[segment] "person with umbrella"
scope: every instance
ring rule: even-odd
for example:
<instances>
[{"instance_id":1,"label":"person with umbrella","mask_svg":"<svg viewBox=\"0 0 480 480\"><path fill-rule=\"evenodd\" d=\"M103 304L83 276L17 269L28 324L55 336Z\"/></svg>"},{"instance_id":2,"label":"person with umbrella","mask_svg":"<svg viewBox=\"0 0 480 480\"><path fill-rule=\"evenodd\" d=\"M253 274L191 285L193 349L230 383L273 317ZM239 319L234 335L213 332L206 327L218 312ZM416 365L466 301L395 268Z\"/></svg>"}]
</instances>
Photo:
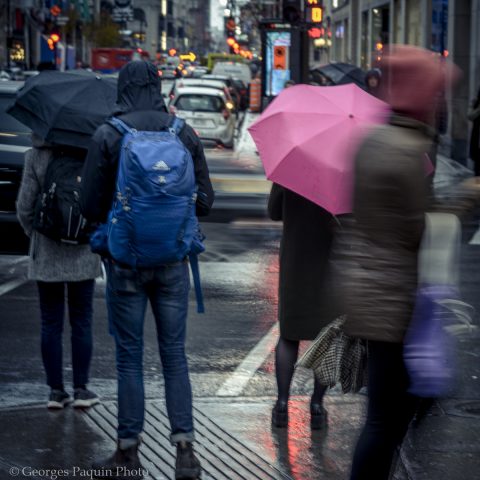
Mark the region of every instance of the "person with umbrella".
<instances>
[{"instance_id":1,"label":"person with umbrella","mask_svg":"<svg viewBox=\"0 0 480 480\"><path fill-rule=\"evenodd\" d=\"M36 281L40 300L41 325L41 349L47 384L51 388L47 408L62 409L72 401L64 386L62 362L62 338L65 303L68 307L71 329L73 384L73 406L81 408L91 407L99 402L98 396L87 388L93 343L92 335L93 297L96 277L101 274L100 257L92 253L88 244L88 237L66 239L60 233L64 226L61 220L52 222L47 229L41 226L40 217L51 212L57 213L67 208L67 200L58 193L64 181L67 189L77 181L74 173L68 179L64 174L66 165L79 166L80 170L86 155L85 142L91 133L91 118L85 118L96 107L88 103L89 93L94 85L92 97L103 94L103 99L97 98L97 107L104 105L108 99L95 76L71 76L60 72L46 71L29 80L19 92L15 104L8 112L33 129L32 142L33 148L26 152L23 176L17 200L17 216L26 234L30 237L29 278ZM79 222L74 230L77 234L84 230ZM50 180L56 175L56 189ZM66 100L63 95L68 88L70 94ZM47 196L53 200L47 204L43 201ZM57 204L60 210L49 210ZM80 99L75 98L75 92L80 92ZM85 121L81 127L82 117Z\"/></svg>"},{"instance_id":2,"label":"person with umbrella","mask_svg":"<svg viewBox=\"0 0 480 480\"><path fill-rule=\"evenodd\" d=\"M249 129L256 144L268 178L274 182L269 201L269 214L273 220L283 220L283 233L280 251L279 306L280 337L276 350L276 373L278 389L278 398L272 412L272 425L284 428L288 422L288 397L300 340L313 340L322 328L335 318L336 306L326 302L330 292L327 268L335 221L334 216L351 212L351 188L353 173L353 157L356 146L367 127L384 121L388 112L387 106L354 84L325 87L298 85L284 89L278 97ZM327 417L322 405L325 388L316 379L311 402L311 428L321 428ZM271 135L279 131L282 135Z\"/></svg>"}]
</instances>

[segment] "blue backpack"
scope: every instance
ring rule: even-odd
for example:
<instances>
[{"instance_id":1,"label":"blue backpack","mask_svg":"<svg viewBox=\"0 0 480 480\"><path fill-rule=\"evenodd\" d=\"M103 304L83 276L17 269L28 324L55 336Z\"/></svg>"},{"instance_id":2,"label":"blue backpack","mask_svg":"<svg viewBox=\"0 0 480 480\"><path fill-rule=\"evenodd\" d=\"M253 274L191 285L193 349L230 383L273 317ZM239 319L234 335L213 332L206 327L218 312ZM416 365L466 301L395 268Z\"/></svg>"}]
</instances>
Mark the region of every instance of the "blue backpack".
<instances>
[{"instance_id":1,"label":"blue backpack","mask_svg":"<svg viewBox=\"0 0 480 480\"><path fill-rule=\"evenodd\" d=\"M197 254L204 251L203 241L195 211L197 192L193 161L190 153L178 136L185 124L183 120L174 117L170 126L161 131L138 131L131 128L118 118L114 117L107 122L123 135L116 185L115 197L108 218L107 224L100 227L91 237L92 250L100 253L106 250L113 259L132 268L150 268L180 261L189 256L197 296L198 312L204 311L199 279Z\"/></svg>"}]
</instances>

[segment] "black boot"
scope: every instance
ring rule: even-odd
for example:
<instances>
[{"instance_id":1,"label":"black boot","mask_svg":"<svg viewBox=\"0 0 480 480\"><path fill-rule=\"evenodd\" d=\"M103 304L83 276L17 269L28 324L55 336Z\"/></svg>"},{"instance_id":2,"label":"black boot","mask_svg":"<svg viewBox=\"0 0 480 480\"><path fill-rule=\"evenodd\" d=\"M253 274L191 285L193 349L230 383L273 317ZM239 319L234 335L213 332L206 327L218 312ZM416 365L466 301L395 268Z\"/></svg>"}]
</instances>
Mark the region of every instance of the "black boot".
<instances>
[{"instance_id":1,"label":"black boot","mask_svg":"<svg viewBox=\"0 0 480 480\"><path fill-rule=\"evenodd\" d=\"M116 451L110 457L97 461L92 464L93 471L93 477L97 479L104 479L108 480L112 479L119 480L130 480L132 479L139 480L143 478L145 472L141 464L138 454L139 441L137 444L124 449L120 449L120 443L119 441Z\"/></svg>"},{"instance_id":2,"label":"black boot","mask_svg":"<svg viewBox=\"0 0 480 480\"><path fill-rule=\"evenodd\" d=\"M321 404L313 403L310 405L311 419L311 430L318 430L324 428L327 424L327 412Z\"/></svg>"},{"instance_id":3,"label":"black boot","mask_svg":"<svg viewBox=\"0 0 480 480\"><path fill-rule=\"evenodd\" d=\"M184 441L177 442L177 452L175 474L175 480L195 480L201 478L201 466L199 461L194 454L192 443Z\"/></svg>"},{"instance_id":4,"label":"black boot","mask_svg":"<svg viewBox=\"0 0 480 480\"><path fill-rule=\"evenodd\" d=\"M279 428L283 428L287 427L288 423L288 403L283 401L277 401L272 411L272 426Z\"/></svg>"}]
</instances>

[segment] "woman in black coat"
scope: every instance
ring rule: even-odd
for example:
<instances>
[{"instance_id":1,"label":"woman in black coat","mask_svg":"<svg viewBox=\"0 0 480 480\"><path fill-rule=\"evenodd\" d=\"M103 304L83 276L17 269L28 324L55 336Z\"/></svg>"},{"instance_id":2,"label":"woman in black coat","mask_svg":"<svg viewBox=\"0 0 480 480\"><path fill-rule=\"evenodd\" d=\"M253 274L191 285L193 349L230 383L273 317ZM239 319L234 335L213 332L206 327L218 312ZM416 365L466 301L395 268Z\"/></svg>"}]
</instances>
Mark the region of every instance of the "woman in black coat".
<instances>
[{"instance_id":1,"label":"woman in black coat","mask_svg":"<svg viewBox=\"0 0 480 480\"><path fill-rule=\"evenodd\" d=\"M269 215L272 220L283 220L283 233L280 248L279 309L280 336L275 357L278 398L272 412L272 424L277 427L286 427L288 422L288 402L290 386L298 354L299 340L313 340L324 326L333 320L324 301L326 286L328 259L333 236L334 219L330 213L303 197L274 183L271 192L268 205ZM315 380L314 390L311 401L311 426L318 429L324 424L326 413L323 407L323 397L326 389Z\"/></svg>"}]
</instances>

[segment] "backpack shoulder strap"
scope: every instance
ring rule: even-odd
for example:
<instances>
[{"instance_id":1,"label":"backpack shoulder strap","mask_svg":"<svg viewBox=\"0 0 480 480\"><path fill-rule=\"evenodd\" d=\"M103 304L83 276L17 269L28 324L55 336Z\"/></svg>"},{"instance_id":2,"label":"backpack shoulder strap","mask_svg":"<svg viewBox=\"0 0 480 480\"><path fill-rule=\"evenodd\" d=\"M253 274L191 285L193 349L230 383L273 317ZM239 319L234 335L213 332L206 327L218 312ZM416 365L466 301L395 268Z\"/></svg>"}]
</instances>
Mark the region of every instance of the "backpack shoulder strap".
<instances>
[{"instance_id":1,"label":"backpack shoulder strap","mask_svg":"<svg viewBox=\"0 0 480 480\"><path fill-rule=\"evenodd\" d=\"M205 310L203 298L203 294L201 286L198 257L197 253L191 252L190 251L189 255L189 261L191 268L196 297L197 303L197 313L205 313Z\"/></svg>"},{"instance_id":2,"label":"backpack shoulder strap","mask_svg":"<svg viewBox=\"0 0 480 480\"><path fill-rule=\"evenodd\" d=\"M169 128L178 136L181 132L183 129L185 125L185 121L175 116L173 116L169 123Z\"/></svg>"},{"instance_id":3,"label":"backpack shoulder strap","mask_svg":"<svg viewBox=\"0 0 480 480\"><path fill-rule=\"evenodd\" d=\"M113 127L122 135L129 133L133 134L136 131L130 127L124 122L118 118L116 117L111 117L111 118L107 120L107 123L111 125Z\"/></svg>"}]
</instances>

